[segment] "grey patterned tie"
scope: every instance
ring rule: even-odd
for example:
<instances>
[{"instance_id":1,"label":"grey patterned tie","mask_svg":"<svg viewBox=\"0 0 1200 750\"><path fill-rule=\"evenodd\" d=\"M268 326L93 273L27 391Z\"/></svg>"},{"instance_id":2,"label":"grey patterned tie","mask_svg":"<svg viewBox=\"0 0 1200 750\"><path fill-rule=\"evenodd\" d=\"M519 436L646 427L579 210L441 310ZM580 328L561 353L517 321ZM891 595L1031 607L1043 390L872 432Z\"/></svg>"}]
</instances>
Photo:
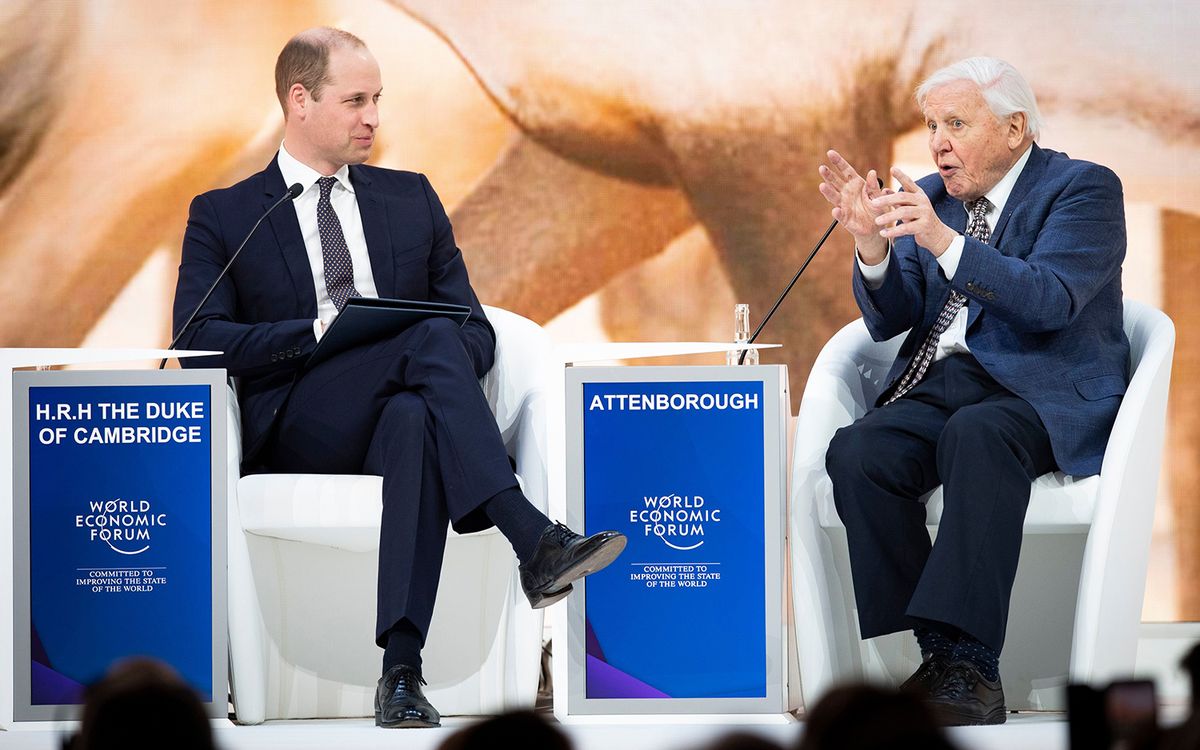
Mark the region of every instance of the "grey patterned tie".
<instances>
[{"instance_id":1,"label":"grey patterned tie","mask_svg":"<svg viewBox=\"0 0 1200 750\"><path fill-rule=\"evenodd\" d=\"M349 298L361 296L354 286L354 274L352 260L345 240L340 222L332 207L330 197L333 185L337 182L335 177L320 177L317 182L320 192L317 208L317 215L324 270L326 289L337 310L341 312Z\"/></svg>"},{"instance_id":2,"label":"grey patterned tie","mask_svg":"<svg viewBox=\"0 0 1200 750\"><path fill-rule=\"evenodd\" d=\"M924 342L913 357L898 382L891 396L884 403L889 404L903 396L920 382L933 360L940 338L966 302L967 298L957 290L951 290L950 295ZM986 198L982 197L965 204L970 216L966 234L986 244L990 238L990 231L985 218L992 205Z\"/></svg>"}]
</instances>

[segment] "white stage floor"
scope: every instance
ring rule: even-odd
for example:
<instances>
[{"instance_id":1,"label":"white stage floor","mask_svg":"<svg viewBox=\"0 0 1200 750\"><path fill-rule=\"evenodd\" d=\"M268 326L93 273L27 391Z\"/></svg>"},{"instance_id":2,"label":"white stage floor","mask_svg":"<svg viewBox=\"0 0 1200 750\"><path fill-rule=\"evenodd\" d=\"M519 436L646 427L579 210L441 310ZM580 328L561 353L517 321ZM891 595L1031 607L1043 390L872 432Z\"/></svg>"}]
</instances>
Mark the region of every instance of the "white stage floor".
<instances>
[{"instance_id":1,"label":"white stage floor","mask_svg":"<svg viewBox=\"0 0 1200 750\"><path fill-rule=\"evenodd\" d=\"M423 730L414 729L384 730L375 728L371 720L274 721L257 726L224 726L216 730L217 745L223 750L371 750L377 749L434 750L455 730L472 723L473 719L466 717L447 717L441 729ZM795 746L802 731L802 722L789 725L657 724L570 725L562 726L577 750L701 750L718 738L735 731L752 733L774 741L789 750ZM951 738L961 750L1065 750L1068 746L1067 725L1062 714L1040 713L1009 714L1008 724L995 727L967 727L950 729ZM16 750L58 750L61 735L52 729L0 731L0 748Z\"/></svg>"}]
</instances>

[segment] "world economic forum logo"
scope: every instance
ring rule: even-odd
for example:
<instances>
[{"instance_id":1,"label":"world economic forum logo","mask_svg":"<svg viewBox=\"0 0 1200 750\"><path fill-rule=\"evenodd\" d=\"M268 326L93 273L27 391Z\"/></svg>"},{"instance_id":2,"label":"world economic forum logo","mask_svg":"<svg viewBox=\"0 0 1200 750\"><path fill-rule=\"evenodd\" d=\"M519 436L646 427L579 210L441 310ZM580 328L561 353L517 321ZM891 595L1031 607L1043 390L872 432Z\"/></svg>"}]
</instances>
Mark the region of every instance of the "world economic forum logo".
<instances>
[{"instance_id":1,"label":"world economic forum logo","mask_svg":"<svg viewBox=\"0 0 1200 750\"><path fill-rule=\"evenodd\" d=\"M641 527L645 537L656 536L672 549L686 551L697 549L704 544L706 529L721 521L721 509L712 507L701 495L682 495L673 493L652 496L648 495L643 496L638 506L630 510L630 524Z\"/></svg>"},{"instance_id":2,"label":"world economic forum logo","mask_svg":"<svg viewBox=\"0 0 1200 750\"><path fill-rule=\"evenodd\" d=\"M88 500L87 513L75 515L75 527L86 530L89 540L102 542L115 552L124 555L138 555L149 550L153 530L167 525L167 513L155 513L150 500L124 500L119 498L110 500Z\"/></svg>"}]
</instances>

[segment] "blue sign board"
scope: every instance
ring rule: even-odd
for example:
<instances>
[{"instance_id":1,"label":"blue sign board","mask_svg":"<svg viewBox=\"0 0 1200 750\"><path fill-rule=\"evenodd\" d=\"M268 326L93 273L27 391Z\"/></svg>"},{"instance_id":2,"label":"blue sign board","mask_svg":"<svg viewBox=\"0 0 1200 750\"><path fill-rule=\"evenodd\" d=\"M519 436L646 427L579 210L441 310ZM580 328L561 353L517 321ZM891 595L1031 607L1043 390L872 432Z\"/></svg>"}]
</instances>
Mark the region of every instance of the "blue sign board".
<instances>
[{"instance_id":1,"label":"blue sign board","mask_svg":"<svg viewBox=\"0 0 1200 750\"><path fill-rule=\"evenodd\" d=\"M749 380L702 382L583 382L582 389L584 516L586 530L616 529L628 536L628 547L614 564L586 579L586 699L766 698L768 689L768 648L765 623L764 382Z\"/></svg>"},{"instance_id":2,"label":"blue sign board","mask_svg":"<svg viewBox=\"0 0 1200 750\"><path fill-rule=\"evenodd\" d=\"M212 384L76 385L28 385L26 433L16 435L28 456L13 465L27 491L28 537L17 551L27 551L28 585L18 589L28 593L28 660L17 660L18 685L28 685L28 706L36 708L80 703L84 687L101 677L114 662L132 655L149 656L169 664L205 703L226 703L225 683L214 684L214 661L224 661L224 633L219 634L220 654L214 653L215 566L214 545L214 408L224 409L224 398L214 399ZM18 655L27 644L17 643Z\"/></svg>"}]
</instances>

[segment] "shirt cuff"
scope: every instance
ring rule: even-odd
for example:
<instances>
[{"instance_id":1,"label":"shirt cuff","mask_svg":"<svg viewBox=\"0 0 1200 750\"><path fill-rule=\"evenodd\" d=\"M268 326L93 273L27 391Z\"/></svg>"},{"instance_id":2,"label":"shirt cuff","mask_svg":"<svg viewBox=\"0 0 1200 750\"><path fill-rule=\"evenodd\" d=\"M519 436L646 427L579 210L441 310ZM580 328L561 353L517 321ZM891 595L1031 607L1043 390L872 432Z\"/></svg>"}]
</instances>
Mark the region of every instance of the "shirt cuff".
<instances>
[{"instance_id":1,"label":"shirt cuff","mask_svg":"<svg viewBox=\"0 0 1200 750\"><path fill-rule=\"evenodd\" d=\"M879 264L873 265L868 265L863 262L856 248L856 259L861 274L868 289L873 290L879 289L882 285L886 275L890 260L890 247L884 258Z\"/></svg>"},{"instance_id":2,"label":"shirt cuff","mask_svg":"<svg viewBox=\"0 0 1200 750\"><path fill-rule=\"evenodd\" d=\"M955 274L962 257L965 245L965 240L964 236L960 234L955 237L944 252L935 259L941 268L947 280L952 280Z\"/></svg>"},{"instance_id":3,"label":"shirt cuff","mask_svg":"<svg viewBox=\"0 0 1200 750\"><path fill-rule=\"evenodd\" d=\"M320 341L324 331L324 329L319 318L313 320L313 330L315 339L318 343Z\"/></svg>"}]
</instances>

